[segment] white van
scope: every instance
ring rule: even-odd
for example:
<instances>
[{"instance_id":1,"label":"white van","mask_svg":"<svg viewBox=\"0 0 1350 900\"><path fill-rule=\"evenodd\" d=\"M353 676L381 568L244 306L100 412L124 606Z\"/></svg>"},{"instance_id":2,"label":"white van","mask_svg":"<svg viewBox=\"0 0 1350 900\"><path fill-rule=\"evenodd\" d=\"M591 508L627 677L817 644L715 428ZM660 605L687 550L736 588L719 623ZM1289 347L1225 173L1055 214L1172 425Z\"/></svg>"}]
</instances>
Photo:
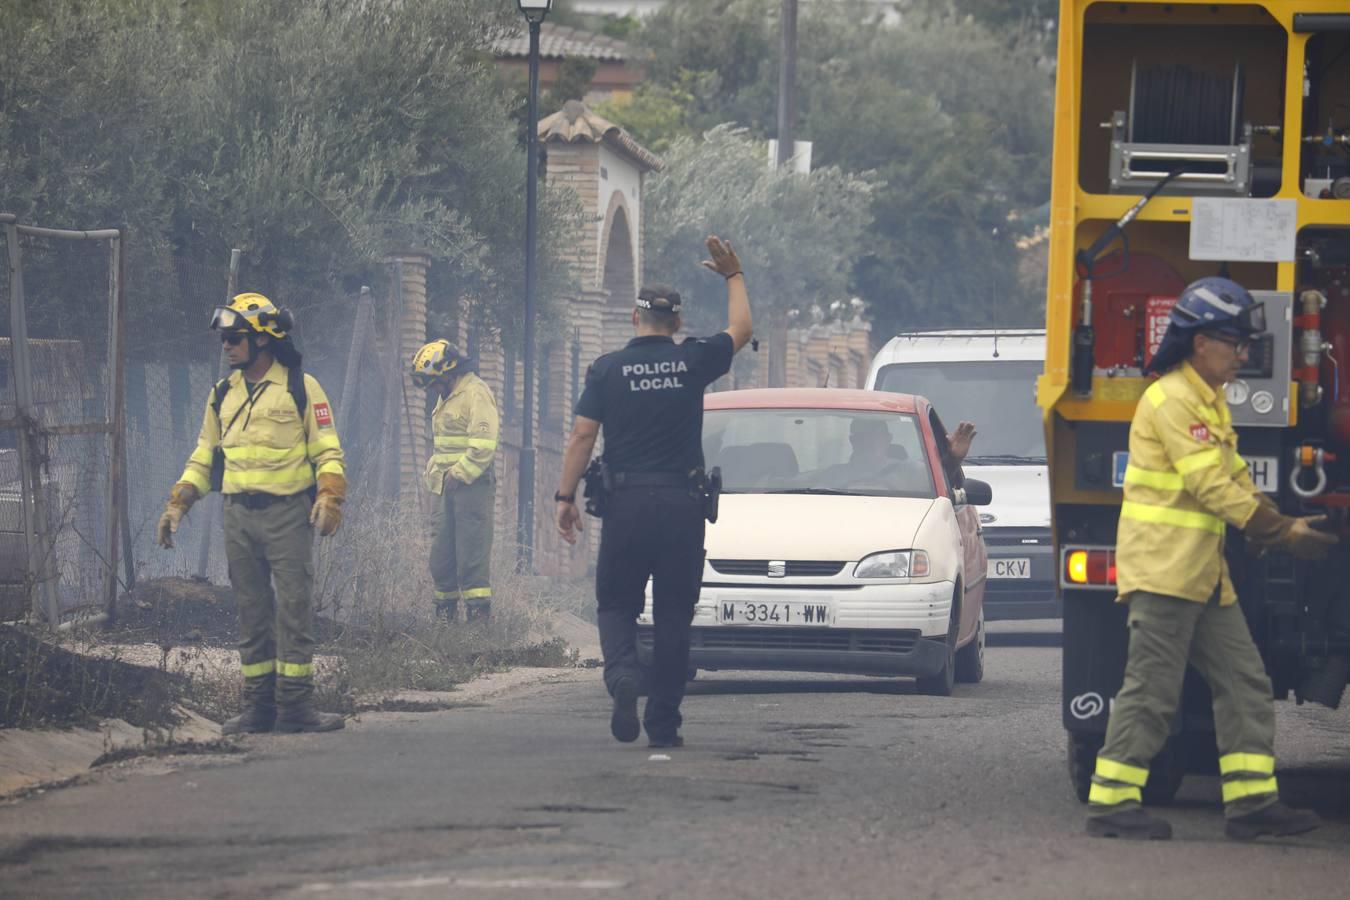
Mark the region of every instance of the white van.
<instances>
[{"instance_id":1,"label":"white van","mask_svg":"<svg viewBox=\"0 0 1350 900\"><path fill-rule=\"evenodd\" d=\"M1044 330L957 330L908 333L893 337L875 357L866 383L869 389L926 396L951 429L961 420L973 421L978 432L965 470L993 487L993 502L980 513L989 561L985 608L987 619L1059 617L1063 612L1056 594L1056 571L1050 526L1051 510L1042 417L1035 401L1035 382L1045 363L1045 334Z\"/></svg>"}]
</instances>

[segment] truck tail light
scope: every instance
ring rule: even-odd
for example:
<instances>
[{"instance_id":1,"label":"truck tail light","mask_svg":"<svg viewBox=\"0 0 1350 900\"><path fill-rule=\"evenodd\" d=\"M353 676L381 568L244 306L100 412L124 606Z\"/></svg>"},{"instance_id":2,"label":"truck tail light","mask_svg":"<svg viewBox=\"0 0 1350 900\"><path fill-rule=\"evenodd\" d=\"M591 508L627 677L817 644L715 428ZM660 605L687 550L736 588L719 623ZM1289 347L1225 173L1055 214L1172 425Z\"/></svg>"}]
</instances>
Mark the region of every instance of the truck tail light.
<instances>
[{"instance_id":1,"label":"truck tail light","mask_svg":"<svg viewBox=\"0 0 1350 900\"><path fill-rule=\"evenodd\" d=\"M1067 547L1063 552L1062 584L1067 587L1081 587L1105 589L1113 589L1116 583L1116 562L1114 549L1101 547Z\"/></svg>"}]
</instances>

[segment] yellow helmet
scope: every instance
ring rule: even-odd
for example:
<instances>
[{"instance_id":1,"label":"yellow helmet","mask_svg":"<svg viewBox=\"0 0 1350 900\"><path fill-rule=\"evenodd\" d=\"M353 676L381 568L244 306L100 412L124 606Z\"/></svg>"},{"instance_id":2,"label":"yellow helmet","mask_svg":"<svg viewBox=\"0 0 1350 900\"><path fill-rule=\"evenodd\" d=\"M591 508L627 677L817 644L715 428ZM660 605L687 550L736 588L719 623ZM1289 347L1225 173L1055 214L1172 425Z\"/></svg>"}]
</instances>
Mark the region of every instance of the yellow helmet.
<instances>
[{"instance_id":1,"label":"yellow helmet","mask_svg":"<svg viewBox=\"0 0 1350 900\"><path fill-rule=\"evenodd\" d=\"M258 334L265 334L283 340L293 326L293 318L288 309L279 308L266 296L256 293L242 293L234 297L228 306L216 307L211 322L211 329L228 332L235 331L246 331Z\"/></svg>"},{"instance_id":2,"label":"yellow helmet","mask_svg":"<svg viewBox=\"0 0 1350 900\"><path fill-rule=\"evenodd\" d=\"M458 351L449 341L442 339L427 343L415 353L412 362L412 379L417 386L424 388L443 376L454 372L465 360Z\"/></svg>"}]
</instances>

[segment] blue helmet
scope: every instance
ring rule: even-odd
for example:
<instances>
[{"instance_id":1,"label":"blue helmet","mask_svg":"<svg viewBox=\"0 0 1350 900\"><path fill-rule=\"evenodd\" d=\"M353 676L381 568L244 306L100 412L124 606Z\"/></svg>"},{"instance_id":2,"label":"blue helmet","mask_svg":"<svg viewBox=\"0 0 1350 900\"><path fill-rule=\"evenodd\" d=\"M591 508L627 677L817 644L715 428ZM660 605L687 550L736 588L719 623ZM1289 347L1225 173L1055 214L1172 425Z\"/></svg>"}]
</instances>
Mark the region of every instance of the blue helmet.
<instances>
[{"instance_id":1,"label":"blue helmet","mask_svg":"<svg viewBox=\"0 0 1350 900\"><path fill-rule=\"evenodd\" d=\"M1157 352L1146 368L1146 372L1163 372L1180 363L1190 352L1192 335L1205 332L1219 333L1250 340L1263 334L1266 329L1263 305L1255 300L1247 289L1227 278L1212 276L1196 280L1183 290L1169 316L1168 328Z\"/></svg>"}]
</instances>

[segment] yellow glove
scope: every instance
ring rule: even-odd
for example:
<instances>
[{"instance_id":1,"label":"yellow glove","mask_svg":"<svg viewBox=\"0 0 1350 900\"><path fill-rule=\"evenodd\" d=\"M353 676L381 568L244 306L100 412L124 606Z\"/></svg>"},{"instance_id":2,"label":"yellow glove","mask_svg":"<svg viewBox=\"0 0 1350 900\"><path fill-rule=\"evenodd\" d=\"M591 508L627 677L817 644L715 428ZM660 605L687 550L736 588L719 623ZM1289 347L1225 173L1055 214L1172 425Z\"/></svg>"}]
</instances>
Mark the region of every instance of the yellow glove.
<instances>
[{"instance_id":1,"label":"yellow glove","mask_svg":"<svg viewBox=\"0 0 1350 900\"><path fill-rule=\"evenodd\" d=\"M157 544L166 549L170 549L174 546L172 536L177 532L182 517L200 497L194 485L187 482L178 482L171 490L171 496L159 520L157 528Z\"/></svg>"},{"instance_id":2,"label":"yellow glove","mask_svg":"<svg viewBox=\"0 0 1350 900\"><path fill-rule=\"evenodd\" d=\"M318 529L319 535L325 537L330 536L338 530L342 520L341 506L345 499L347 487L345 477L335 473L322 473L317 476L318 484L317 494L310 516L310 523Z\"/></svg>"}]
</instances>

